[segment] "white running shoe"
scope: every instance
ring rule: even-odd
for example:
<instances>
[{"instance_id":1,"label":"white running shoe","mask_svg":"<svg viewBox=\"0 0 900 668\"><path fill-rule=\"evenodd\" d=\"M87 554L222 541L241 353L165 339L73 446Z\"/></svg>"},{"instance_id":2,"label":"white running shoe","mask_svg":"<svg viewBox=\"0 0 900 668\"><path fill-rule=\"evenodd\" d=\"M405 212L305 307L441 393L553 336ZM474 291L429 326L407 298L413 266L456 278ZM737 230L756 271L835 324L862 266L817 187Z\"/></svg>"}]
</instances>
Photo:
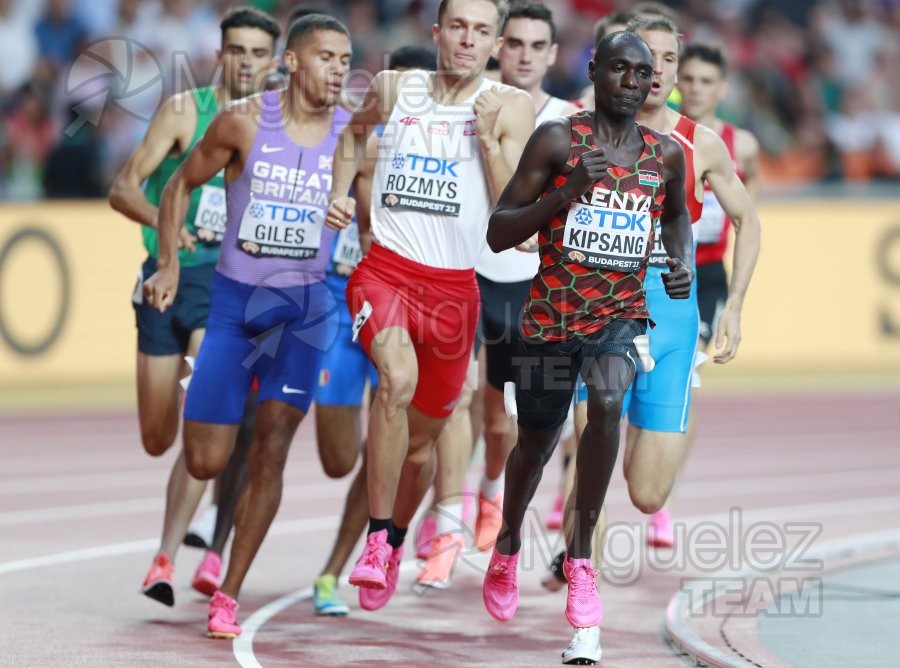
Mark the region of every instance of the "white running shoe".
<instances>
[{"instance_id":1,"label":"white running shoe","mask_svg":"<svg viewBox=\"0 0 900 668\"><path fill-rule=\"evenodd\" d=\"M567 648L562 654L562 663L572 665L593 665L600 661L602 653L600 641L600 630L598 626L583 628L574 628L574 635Z\"/></svg>"},{"instance_id":2,"label":"white running shoe","mask_svg":"<svg viewBox=\"0 0 900 668\"><path fill-rule=\"evenodd\" d=\"M184 539L184 544L188 546L204 549L209 549L213 540L217 516L217 506L213 504L205 509L190 525Z\"/></svg>"}]
</instances>

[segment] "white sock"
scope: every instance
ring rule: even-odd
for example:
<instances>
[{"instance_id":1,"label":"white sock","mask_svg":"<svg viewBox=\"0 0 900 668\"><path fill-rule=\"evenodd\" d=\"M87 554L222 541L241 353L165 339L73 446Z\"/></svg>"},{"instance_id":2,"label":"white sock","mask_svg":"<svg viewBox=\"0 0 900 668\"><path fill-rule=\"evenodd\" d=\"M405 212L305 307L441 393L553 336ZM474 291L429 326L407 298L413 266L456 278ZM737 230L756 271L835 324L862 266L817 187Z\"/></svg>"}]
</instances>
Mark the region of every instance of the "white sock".
<instances>
[{"instance_id":1,"label":"white sock","mask_svg":"<svg viewBox=\"0 0 900 668\"><path fill-rule=\"evenodd\" d=\"M461 503L439 504L436 508L437 522L436 535L440 535L446 533L462 533L464 524L462 520L463 504Z\"/></svg>"},{"instance_id":2,"label":"white sock","mask_svg":"<svg viewBox=\"0 0 900 668\"><path fill-rule=\"evenodd\" d=\"M504 492L505 482L505 472L502 472L496 479L492 480L488 479L486 475L482 477L480 488L481 494L488 499L493 499L500 493Z\"/></svg>"}]
</instances>

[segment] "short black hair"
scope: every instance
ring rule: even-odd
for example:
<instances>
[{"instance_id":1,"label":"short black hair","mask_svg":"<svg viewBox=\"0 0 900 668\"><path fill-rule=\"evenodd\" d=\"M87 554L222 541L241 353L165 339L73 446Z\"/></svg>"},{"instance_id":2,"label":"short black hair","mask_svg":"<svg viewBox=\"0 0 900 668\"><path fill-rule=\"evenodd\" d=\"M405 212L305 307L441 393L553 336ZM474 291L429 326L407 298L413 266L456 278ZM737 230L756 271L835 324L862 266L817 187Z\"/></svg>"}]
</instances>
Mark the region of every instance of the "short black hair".
<instances>
[{"instance_id":1,"label":"short black hair","mask_svg":"<svg viewBox=\"0 0 900 668\"><path fill-rule=\"evenodd\" d=\"M677 41L679 54L679 60L682 47L682 36L679 31L676 22L667 17L662 15L657 15L650 17L638 17L629 22L626 28L627 31L637 33L655 31L669 33L675 36Z\"/></svg>"},{"instance_id":2,"label":"short black hair","mask_svg":"<svg viewBox=\"0 0 900 668\"><path fill-rule=\"evenodd\" d=\"M505 26L510 19L519 18L524 18L542 21L549 25L551 33L551 43L555 43L557 30L553 18L552 11L547 7L539 2L535 2L530 0L516 0L509 5Z\"/></svg>"},{"instance_id":3,"label":"short black hair","mask_svg":"<svg viewBox=\"0 0 900 668\"><path fill-rule=\"evenodd\" d=\"M502 34L509 9L507 0L486 0L492 3L497 9L499 17L498 28L498 35ZM438 11L437 23L440 25L451 0L440 0Z\"/></svg>"},{"instance_id":4,"label":"short black hair","mask_svg":"<svg viewBox=\"0 0 900 668\"><path fill-rule=\"evenodd\" d=\"M390 53L389 58L388 69L395 70L400 68L407 69L420 69L428 71L434 71L437 67L437 56L436 52L433 48L419 45L406 45L398 48Z\"/></svg>"},{"instance_id":5,"label":"short black hair","mask_svg":"<svg viewBox=\"0 0 900 668\"><path fill-rule=\"evenodd\" d=\"M626 30L620 30L604 35L598 42L595 51L594 60L596 63L598 58L603 56L606 52L616 47L619 42L627 40L630 41L635 41L646 46L645 41L633 32Z\"/></svg>"},{"instance_id":6,"label":"short black hair","mask_svg":"<svg viewBox=\"0 0 900 668\"><path fill-rule=\"evenodd\" d=\"M594 43L596 47L599 42L607 33L609 26L616 24L626 25L637 16L632 10L624 9L611 12L596 22L594 26Z\"/></svg>"},{"instance_id":7,"label":"short black hair","mask_svg":"<svg viewBox=\"0 0 900 668\"><path fill-rule=\"evenodd\" d=\"M298 40L317 31L331 31L341 33L350 38L349 30L343 22L333 16L317 13L308 14L294 21L290 26L287 37L286 44L288 48Z\"/></svg>"},{"instance_id":8,"label":"short black hair","mask_svg":"<svg viewBox=\"0 0 900 668\"><path fill-rule=\"evenodd\" d=\"M727 77L728 67L728 62L727 57L721 47L706 43L694 42L685 46L680 59L682 63L691 59L697 59L709 64L716 66L720 71L723 78Z\"/></svg>"},{"instance_id":9,"label":"short black hair","mask_svg":"<svg viewBox=\"0 0 900 668\"><path fill-rule=\"evenodd\" d=\"M271 36L273 41L277 41L281 33L277 21L269 14L254 7L246 6L238 6L226 12L220 24L222 42L224 43L227 30L234 28L258 28Z\"/></svg>"}]
</instances>

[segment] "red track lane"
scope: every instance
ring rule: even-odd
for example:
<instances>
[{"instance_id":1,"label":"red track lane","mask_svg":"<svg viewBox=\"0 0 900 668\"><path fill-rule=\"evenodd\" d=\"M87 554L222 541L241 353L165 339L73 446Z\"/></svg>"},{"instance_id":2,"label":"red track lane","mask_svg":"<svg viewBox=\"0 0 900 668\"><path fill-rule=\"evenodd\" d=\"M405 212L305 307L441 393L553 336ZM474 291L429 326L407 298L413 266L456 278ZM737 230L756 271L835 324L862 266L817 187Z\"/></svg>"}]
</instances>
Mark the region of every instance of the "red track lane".
<instances>
[{"instance_id":1,"label":"red track lane","mask_svg":"<svg viewBox=\"0 0 900 668\"><path fill-rule=\"evenodd\" d=\"M188 587L201 553L186 547L177 554L176 607L170 610L137 594L158 539L166 480L175 452L154 460L141 452L134 415L82 414L0 419L0 619L4 620L0 666L217 666L238 664L233 643L205 639L206 601ZM853 396L762 396L701 399L698 403L700 434L676 493L676 517L685 533L716 522L726 533L730 549L743 556L746 539L729 526L729 510L736 507L745 527L757 522L802 522L820 525L819 542L895 527L900 501L900 415L898 394L885 393ZM397 595L385 609L374 614L357 610L353 588L341 589L353 608L347 619L316 619L307 600L264 616L251 648L236 648L244 665L280 666L353 664L416 665L557 665L570 633L563 617L564 593L543 593L539 581L556 535L532 536L527 563L521 575L521 605L514 621L501 625L484 612L480 591L484 554L465 558L449 591L413 592L414 562L405 567ZM641 516L630 506L619 470L610 491L610 520L617 523L613 539L619 575L630 575L628 585L604 586L603 666L690 666L688 659L676 655L663 638L664 608L684 577L709 577L690 548L652 558L634 534L644 529ZM245 583L240 613L242 621L286 594L310 586L329 549L347 481L327 481L317 461L310 418L296 437L288 466L284 499L274 527ZM551 463L534 505L537 517L551 505L560 463Z\"/></svg>"}]
</instances>

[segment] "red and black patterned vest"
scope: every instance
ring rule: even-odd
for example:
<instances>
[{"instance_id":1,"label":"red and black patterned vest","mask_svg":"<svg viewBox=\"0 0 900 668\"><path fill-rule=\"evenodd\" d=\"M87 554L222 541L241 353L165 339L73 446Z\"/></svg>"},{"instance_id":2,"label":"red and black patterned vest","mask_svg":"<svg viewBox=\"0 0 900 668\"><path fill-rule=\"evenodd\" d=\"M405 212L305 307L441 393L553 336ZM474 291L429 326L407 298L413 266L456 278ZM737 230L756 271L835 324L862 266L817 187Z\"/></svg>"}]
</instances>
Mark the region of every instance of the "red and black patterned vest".
<instances>
[{"instance_id":1,"label":"red and black patterned vest","mask_svg":"<svg viewBox=\"0 0 900 668\"><path fill-rule=\"evenodd\" d=\"M644 141L643 153L634 164L626 166L610 164L606 173L584 196L569 203L554 216L539 234L541 262L538 274L533 279L522 322L523 336L540 341L561 341L575 336L592 334L615 318L649 318L644 296L643 281L665 195L663 150L657 135L648 128L638 126ZM584 111L571 115L571 147L566 165L553 182L554 190L565 184L584 153L595 148L591 111ZM618 263L625 268L620 271L610 268Z\"/></svg>"}]
</instances>

